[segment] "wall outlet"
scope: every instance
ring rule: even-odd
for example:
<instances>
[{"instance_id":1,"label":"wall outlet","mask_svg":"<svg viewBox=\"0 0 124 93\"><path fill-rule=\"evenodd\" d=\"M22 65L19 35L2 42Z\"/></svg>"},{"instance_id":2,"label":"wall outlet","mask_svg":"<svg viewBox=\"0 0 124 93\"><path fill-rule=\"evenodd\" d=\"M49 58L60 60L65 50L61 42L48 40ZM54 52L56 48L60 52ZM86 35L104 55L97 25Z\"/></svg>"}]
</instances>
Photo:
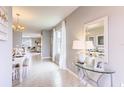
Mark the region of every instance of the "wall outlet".
<instances>
[{"instance_id":1,"label":"wall outlet","mask_svg":"<svg viewBox=\"0 0 124 93\"><path fill-rule=\"evenodd\" d=\"M123 82L119 85L122 87L124 87L124 83Z\"/></svg>"}]
</instances>

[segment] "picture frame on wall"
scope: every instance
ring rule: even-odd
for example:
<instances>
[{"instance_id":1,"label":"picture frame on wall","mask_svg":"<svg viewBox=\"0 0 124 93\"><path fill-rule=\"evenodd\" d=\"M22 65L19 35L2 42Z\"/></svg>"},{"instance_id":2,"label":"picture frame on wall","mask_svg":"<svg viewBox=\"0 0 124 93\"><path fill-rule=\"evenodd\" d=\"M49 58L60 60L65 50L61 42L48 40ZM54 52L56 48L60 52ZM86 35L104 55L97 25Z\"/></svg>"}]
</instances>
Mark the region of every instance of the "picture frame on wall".
<instances>
[{"instance_id":1,"label":"picture frame on wall","mask_svg":"<svg viewBox=\"0 0 124 93\"><path fill-rule=\"evenodd\" d=\"M88 40L93 42L94 46L95 44L95 37L94 36L90 36L89 38L88 36Z\"/></svg>"},{"instance_id":2,"label":"picture frame on wall","mask_svg":"<svg viewBox=\"0 0 124 93\"><path fill-rule=\"evenodd\" d=\"M97 35L97 45L100 46L104 46L104 36L103 35L99 35L98 37Z\"/></svg>"},{"instance_id":3,"label":"picture frame on wall","mask_svg":"<svg viewBox=\"0 0 124 93\"><path fill-rule=\"evenodd\" d=\"M8 36L8 15L5 7L0 7L0 42L2 40L3 41L7 40Z\"/></svg>"},{"instance_id":4,"label":"picture frame on wall","mask_svg":"<svg viewBox=\"0 0 124 93\"><path fill-rule=\"evenodd\" d=\"M104 58L102 57L98 57L95 59L94 68L94 69L100 71L104 71Z\"/></svg>"}]
</instances>

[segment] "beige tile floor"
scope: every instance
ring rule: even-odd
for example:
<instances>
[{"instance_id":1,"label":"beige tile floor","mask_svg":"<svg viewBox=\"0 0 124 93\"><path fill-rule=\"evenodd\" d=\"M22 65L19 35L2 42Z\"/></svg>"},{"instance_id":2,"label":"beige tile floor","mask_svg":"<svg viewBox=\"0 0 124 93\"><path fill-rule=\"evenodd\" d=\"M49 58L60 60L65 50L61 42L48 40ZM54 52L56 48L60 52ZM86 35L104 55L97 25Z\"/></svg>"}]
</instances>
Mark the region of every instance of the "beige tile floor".
<instances>
[{"instance_id":1,"label":"beige tile floor","mask_svg":"<svg viewBox=\"0 0 124 93\"><path fill-rule=\"evenodd\" d=\"M68 72L69 71L59 69L59 67L55 64L49 60L42 60L41 56L38 54L32 56L31 64L28 76L23 82L15 86L16 87L77 87L81 86L80 81L80 80L75 77L75 76Z\"/></svg>"}]
</instances>

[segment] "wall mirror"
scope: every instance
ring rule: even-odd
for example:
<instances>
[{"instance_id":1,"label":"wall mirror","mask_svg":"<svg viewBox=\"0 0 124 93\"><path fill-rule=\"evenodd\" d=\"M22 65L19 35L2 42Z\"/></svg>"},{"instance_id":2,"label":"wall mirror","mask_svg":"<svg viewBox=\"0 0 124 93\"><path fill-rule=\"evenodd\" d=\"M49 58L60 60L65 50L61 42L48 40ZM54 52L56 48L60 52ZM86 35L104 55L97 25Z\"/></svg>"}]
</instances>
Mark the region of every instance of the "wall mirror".
<instances>
[{"instance_id":1,"label":"wall mirror","mask_svg":"<svg viewBox=\"0 0 124 93\"><path fill-rule=\"evenodd\" d=\"M108 63L108 18L107 16L102 18L101 18L90 22L86 24L85 24L84 28L85 34L85 40L84 38L85 42L85 54L87 55L91 55L98 58L98 57L102 57L103 58L103 62Z\"/></svg>"}]
</instances>

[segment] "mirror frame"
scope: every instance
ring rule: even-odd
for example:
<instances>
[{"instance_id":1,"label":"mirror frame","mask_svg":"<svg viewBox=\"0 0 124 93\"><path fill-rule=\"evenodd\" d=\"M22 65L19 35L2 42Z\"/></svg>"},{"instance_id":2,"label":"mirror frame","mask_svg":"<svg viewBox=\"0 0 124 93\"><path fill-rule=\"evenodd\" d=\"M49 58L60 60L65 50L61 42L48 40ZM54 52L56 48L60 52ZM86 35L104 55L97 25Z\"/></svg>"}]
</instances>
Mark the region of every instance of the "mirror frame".
<instances>
[{"instance_id":1,"label":"mirror frame","mask_svg":"<svg viewBox=\"0 0 124 93\"><path fill-rule=\"evenodd\" d=\"M100 18L93 21L89 22L85 24L84 25L84 42L86 42L86 31L88 26L99 22L102 21L104 21L104 47L105 59L105 63L108 63L109 61L109 56L108 58L109 51L108 53L109 48L108 43L108 32L109 34L108 29L108 24L109 26L108 21L108 16L106 16L101 18ZM85 48L86 50L86 45Z\"/></svg>"}]
</instances>

